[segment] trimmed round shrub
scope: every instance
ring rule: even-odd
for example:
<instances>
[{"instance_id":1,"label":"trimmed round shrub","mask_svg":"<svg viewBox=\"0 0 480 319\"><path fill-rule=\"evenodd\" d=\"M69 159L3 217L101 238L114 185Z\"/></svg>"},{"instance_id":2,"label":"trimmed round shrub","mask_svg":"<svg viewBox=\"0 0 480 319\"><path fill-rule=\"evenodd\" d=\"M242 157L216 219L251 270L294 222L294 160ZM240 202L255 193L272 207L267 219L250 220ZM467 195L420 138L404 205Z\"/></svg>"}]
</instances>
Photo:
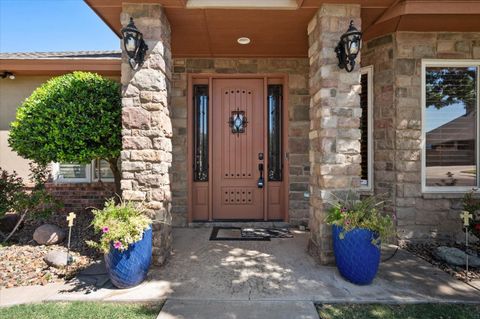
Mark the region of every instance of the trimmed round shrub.
<instances>
[{"instance_id":1,"label":"trimmed round shrub","mask_svg":"<svg viewBox=\"0 0 480 319\"><path fill-rule=\"evenodd\" d=\"M120 84L112 80L93 73L85 72L74 72L53 78L40 86L23 103L17 111L16 119L11 125L9 140L10 147L23 157L44 164L51 162L76 162L88 165L93 159L103 159L109 162L118 185L119 173L116 163L121 151L121 107Z\"/></svg>"}]
</instances>

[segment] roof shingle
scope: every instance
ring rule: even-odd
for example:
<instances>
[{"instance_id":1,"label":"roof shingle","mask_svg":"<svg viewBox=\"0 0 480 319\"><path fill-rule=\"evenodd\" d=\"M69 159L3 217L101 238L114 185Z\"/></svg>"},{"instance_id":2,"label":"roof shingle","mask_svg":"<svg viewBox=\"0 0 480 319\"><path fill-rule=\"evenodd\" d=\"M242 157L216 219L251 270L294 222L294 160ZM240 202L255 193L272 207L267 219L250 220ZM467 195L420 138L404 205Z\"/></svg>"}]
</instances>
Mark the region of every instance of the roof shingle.
<instances>
[{"instance_id":1,"label":"roof shingle","mask_svg":"<svg viewBox=\"0 0 480 319\"><path fill-rule=\"evenodd\" d=\"M112 50L110 51L75 51L53 52L27 52L5 53L0 53L0 59L121 59L121 51Z\"/></svg>"}]
</instances>

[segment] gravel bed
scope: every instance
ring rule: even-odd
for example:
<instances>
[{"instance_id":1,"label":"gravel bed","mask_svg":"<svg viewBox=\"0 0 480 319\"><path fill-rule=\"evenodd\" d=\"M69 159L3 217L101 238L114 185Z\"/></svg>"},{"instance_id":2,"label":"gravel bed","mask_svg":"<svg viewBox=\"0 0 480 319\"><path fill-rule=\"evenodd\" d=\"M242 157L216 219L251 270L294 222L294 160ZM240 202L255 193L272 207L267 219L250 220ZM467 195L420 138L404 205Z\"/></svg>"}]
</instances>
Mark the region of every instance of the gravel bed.
<instances>
[{"instance_id":1,"label":"gravel bed","mask_svg":"<svg viewBox=\"0 0 480 319\"><path fill-rule=\"evenodd\" d=\"M466 250L465 244L455 243L442 243L430 242L428 243L404 243L401 247L441 269L457 279L466 282L480 279L480 268L469 268L468 275L468 280L465 267L452 266L437 258L434 254L435 249L440 246L456 247L464 251ZM478 254L480 251L480 243L469 245L469 252Z\"/></svg>"},{"instance_id":2,"label":"gravel bed","mask_svg":"<svg viewBox=\"0 0 480 319\"><path fill-rule=\"evenodd\" d=\"M67 238L62 244L48 246L42 245L38 245L33 239L34 230L39 226L46 223L56 225L68 232L68 230L66 218L67 214L60 213L52 215L44 219L33 219L25 221L23 227L14 235L6 246L0 246L0 287L4 287L9 288L18 286L35 285L43 285L47 283L67 280L75 276L78 271L85 268L93 262L102 257L99 253L86 245L84 240L96 239L92 227L89 226L93 217L91 212L77 213L71 237L71 253L74 259L73 263L67 267L60 269L48 266L42 259L50 250L60 250L67 251Z\"/></svg>"}]
</instances>

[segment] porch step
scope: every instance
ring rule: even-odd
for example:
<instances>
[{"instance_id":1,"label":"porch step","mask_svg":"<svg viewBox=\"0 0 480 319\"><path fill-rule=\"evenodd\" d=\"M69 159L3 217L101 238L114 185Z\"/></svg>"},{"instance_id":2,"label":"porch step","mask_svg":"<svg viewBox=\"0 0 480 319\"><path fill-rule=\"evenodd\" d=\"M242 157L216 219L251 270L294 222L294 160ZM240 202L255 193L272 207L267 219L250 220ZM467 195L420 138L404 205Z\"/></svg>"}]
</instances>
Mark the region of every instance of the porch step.
<instances>
[{"instance_id":1,"label":"porch step","mask_svg":"<svg viewBox=\"0 0 480 319\"><path fill-rule=\"evenodd\" d=\"M160 313L157 319L230 319L234 318L263 319L292 319L296 318L309 319L320 319L313 302L309 301L240 301L184 300L167 300Z\"/></svg>"},{"instance_id":2,"label":"porch step","mask_svg":"<svg viewBox=\"0 0 480 319\"><path fill-rule=\"evenodd\" d=\"M221 222L199 222L189 223L189 227L194 228L202 228L225 227L230 227L251 228L289 228L294 227L288 223L279 221L277 222L250 221L243 222L229 221L223 221Z\"/></svg>"}]
</instances>

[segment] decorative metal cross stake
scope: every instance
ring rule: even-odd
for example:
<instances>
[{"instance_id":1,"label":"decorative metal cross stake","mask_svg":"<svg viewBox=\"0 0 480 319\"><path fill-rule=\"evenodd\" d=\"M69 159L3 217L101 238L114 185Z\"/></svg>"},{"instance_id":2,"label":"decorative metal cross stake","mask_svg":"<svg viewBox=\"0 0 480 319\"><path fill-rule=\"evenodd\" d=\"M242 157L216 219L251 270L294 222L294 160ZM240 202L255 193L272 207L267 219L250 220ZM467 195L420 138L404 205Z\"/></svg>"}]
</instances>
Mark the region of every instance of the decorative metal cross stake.
<instances>
[{"instance_id":1,"label":"decorative metal cross stake","mask_svg":"<svg viewBox=\"0 0 480 319\"><path fill-rule=\"evenodd\" d=\"M466 279L468 283L468 269L469 265L468 260L469 262L468 247L468 238L469 232L468 227L470 224L470 219L474 218L473 217L473 215L467 211L463 211L460 215L460 219L461 217L463 221L463 225L465 229L466 242L465 243L466 247L465 251L466 261Z\"/></svg>"},{"instance_id":2,"label":"decorative metal cross stake","mask_svg":"<svg viewBox=\"0 0 480 319\"><path fill-rule=\"evenodd\" d=\"M71 236L71 232L73 225L74 219L76 218L76 214L72 212L70 212L66 218L68 222L69 232L68 237L67 256L67 265L71 263L73 260L70 255L70 250Z\"/></svg>"}]
</instances>

